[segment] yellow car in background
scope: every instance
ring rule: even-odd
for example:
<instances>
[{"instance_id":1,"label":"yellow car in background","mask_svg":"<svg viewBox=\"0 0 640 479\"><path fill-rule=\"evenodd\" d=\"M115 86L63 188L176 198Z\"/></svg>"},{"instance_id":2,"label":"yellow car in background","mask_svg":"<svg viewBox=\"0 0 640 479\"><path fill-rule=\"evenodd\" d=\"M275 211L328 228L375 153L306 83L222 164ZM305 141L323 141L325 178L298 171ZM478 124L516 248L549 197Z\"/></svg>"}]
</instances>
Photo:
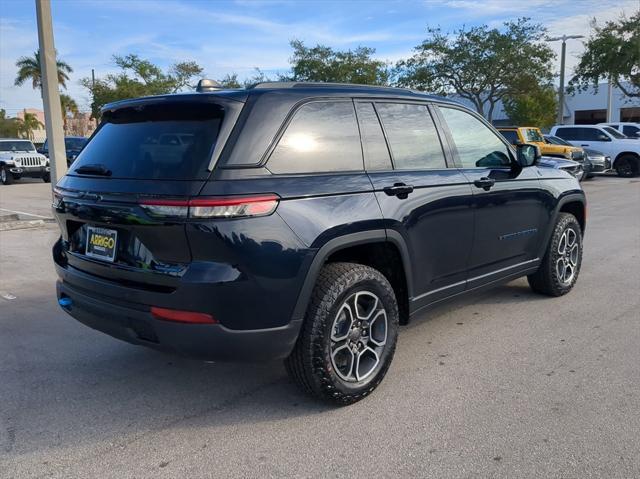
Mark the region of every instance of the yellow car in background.
<instances>
[{"instance_id":1,"label":"yellow car in background","mask_svg":"<svg viewBox=\"0 0 640 479\"><path fill-rule=\"evenodd\" d=\"M585 159L585 153L583 149L579 147L553 144L547 142L539 128L533 127L498 127L498 131L512 144L526 143L535 145L539 147L540 151L543 156L558 157L567 159L583 163Z\"/></svg>"}]
</instances>

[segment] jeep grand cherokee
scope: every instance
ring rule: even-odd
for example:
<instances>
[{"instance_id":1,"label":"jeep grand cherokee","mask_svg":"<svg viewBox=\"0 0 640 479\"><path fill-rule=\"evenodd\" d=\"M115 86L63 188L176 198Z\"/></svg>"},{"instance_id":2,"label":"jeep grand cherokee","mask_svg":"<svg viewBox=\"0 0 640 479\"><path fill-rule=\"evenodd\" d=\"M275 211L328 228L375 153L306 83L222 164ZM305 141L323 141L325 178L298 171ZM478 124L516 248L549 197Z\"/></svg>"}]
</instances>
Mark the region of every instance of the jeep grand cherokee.
<instances>
[{"instance_id":1,"label":"jeep grand cherokee","mask_svg":"<svg viewBox=\"0 0 640 479\"><path fill-rule=\"evenodd\" d=\"M333 403L350 404L369 394L382 381L394 354L400 324L445 299L527 275L533 290L556 297L571 291L580 271L586 199L576 179L561 170L536 167L538 148L525 144L513 147L482 117L451 101L403 89L330 84L264 83L245 90L223 91L201 84L199 93L159 96L118 102L104 106L101 124L55 191L54 210L63 235L52 250L58 274L57 292L60 305L78 321L125 341L205 359L244 360L283 359L292 379L307 392Z\"/></svg>"}]
</instances>

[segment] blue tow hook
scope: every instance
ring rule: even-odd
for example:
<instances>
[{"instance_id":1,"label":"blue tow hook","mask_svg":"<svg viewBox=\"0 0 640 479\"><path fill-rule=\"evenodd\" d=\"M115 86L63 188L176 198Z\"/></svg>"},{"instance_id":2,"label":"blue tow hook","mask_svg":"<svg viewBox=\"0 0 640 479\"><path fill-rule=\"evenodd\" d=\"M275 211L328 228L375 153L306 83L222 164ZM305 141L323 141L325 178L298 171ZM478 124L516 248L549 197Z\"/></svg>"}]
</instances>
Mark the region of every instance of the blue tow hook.
<instances>
[{"instance_id":1,"label":"blue tow hook","mask_svg":"<svg viewBox=\"0 0 640 479\"><path fill-rule=\"evenodd\" d=\"M64 309L70 309L72 305L73 302L71 298L64 296L66 297L63 297L59 298L58 302L60 306Z\"/></svg>"}]
</instances>

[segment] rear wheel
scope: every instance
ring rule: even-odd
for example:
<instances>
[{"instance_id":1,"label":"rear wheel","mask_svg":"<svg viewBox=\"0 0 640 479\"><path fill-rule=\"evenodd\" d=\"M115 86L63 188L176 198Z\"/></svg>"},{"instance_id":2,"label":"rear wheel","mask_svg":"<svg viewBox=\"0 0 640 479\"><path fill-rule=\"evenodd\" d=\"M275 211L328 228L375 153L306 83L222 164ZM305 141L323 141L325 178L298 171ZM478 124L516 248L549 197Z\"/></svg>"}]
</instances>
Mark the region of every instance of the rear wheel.
<instances>
[{"instance_id":1,"label":"rear wheel","mask_svg":"<svg viewBox=\"0 0 640 479\"><path fill-rule=\"evenodd\" d=\"M0 181L1 181L3 185L8 185L12 184L14 179L13 175L8 169L5 164L0 167Z\"/></svg>"},{"instance_id":2,"label":"rear wheel","mask_svg":"<svg viewBox=\"0 0 640 479\"><path fill-rule=\"evenodd\" d=\"M618 176L628 178L636 176L640 173L640 159L630 154L626 154L617 159L615 163L615 169L618 175Z\"/></svg>"},{"instance_id":3,"label":"rear wheel","mask_svg":"<svg viewBox=\"0 0 640 479\"><path fill-rule=\"evenodd\" d=\"M528 276L528 281L532 289L539 293L554 296L560 296L569 292L576 282L581 268L582 252L582 234L580 225L575 217L568 213L559 213L553 235L539 269L533 274Z\"/></svg>"},{"instance_id":4,"label":"rear wheel","mask_svg":"<svg viewBox=\"0 0 640 479\"><path fill-rule=\"evenodd\" d=\"M332 263L323 267L314 289L302 330L292 353L285 361L286 368L293 381L306 392L330 403L346 405L356 402L368 395L380 384L390 366L395 350L399 325L398 309L394 292L388 281L379 271L364 265L349 263Z\"/></svg>"}]
</instances>

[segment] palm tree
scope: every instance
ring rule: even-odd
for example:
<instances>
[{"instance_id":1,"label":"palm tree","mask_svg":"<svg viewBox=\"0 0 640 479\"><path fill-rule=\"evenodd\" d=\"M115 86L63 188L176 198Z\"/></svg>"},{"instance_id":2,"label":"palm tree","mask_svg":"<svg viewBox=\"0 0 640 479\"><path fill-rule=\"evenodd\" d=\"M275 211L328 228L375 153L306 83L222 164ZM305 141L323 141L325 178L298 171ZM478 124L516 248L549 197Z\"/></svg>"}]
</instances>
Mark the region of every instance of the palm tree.
<instances>
[{"instance_id":1,"label":"palm tree","mask_svg":"<svg viewBox=\"0 0 640 479\"><path fill-rule=\"evenodd\" d=\"M65 134L67 131L67 120L69 116L75 117L78 113L78 108L77 104L73 98L66 94L61 93L60 96L62 114L63 118L64 128Z\"/></svg>"},{"instance_id":2,"label":"palm tree","mask_svg":"<svg viewBox=\"0 0 640 479\"><path fill-rule=\"evenodd\" d=\"M40 122L35 114L25 112L23 119L18 119L18 132L25 136L30 140L33 140L33 130L36 130L45 126Z\"/></svg>"},{"instance_id":3,"label":"palm tree","mask_svg":"<svg viewBox=\"0 0 640 479\"><path fill-rule=\"evenodd\" d=\"M18 72L14 82L16 86L20 86L29 80L31 80L33 89L42 89L42 80L40 58L39 51L36 51L32 57L28 57L24 56L19 58L16 62L16 67L18 68ZM61 60L57 60L57 72L58 82L62 87L66 89L66 83L69 79L68 74L73 72L73 70L68 64Z\"/></svg>"}]
</instances>

